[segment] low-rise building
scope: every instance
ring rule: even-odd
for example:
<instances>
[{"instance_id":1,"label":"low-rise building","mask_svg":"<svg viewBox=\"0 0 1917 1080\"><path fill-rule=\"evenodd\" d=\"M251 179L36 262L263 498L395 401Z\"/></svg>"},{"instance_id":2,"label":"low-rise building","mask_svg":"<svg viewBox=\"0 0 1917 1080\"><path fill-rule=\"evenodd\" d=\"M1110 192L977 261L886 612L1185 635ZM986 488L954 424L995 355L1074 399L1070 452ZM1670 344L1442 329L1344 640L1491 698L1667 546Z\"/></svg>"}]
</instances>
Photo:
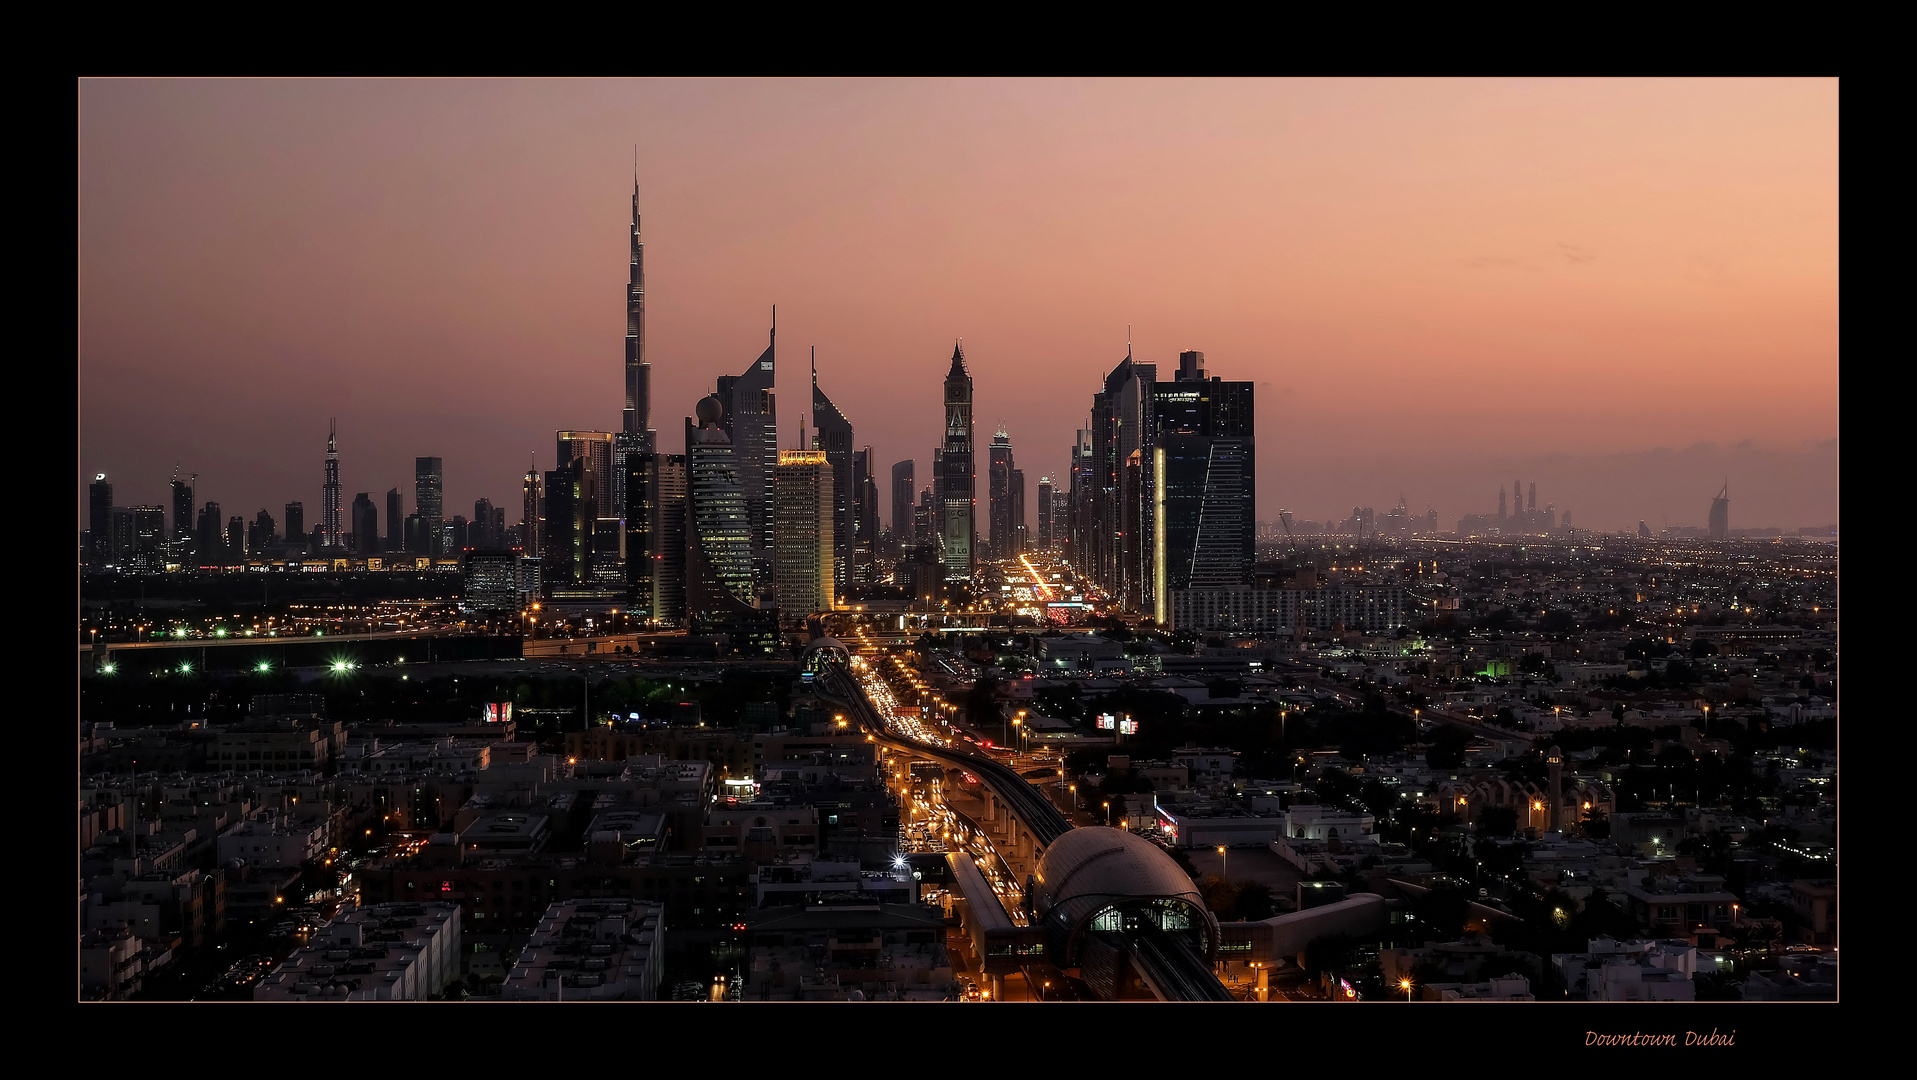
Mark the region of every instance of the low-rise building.
<instances>
[{"instance_id":1,"label":"low-rise building","mask_svg":"<svg viewBox=\"0 0 1917 1080\"><path fill-rule=\"evenodd\" d=\"M305 946L279 965L253 989L255 1001L320 1001L427 1000L440 996L460 972L460 911L456 905L441 903L415 904L399 903L364 906L348 905Z\"/></svg>"},{"instance_id":2,"label":"low-rise building","mask_svg":"<svg viewBox=\"0 0 1917 1080\"><path fill-rule=\"evenodd\" d=\"M518 956L501 989L501 999L516 1001L658 1000L663 968L665 925L663 905L623 899L597 899L553 903Z\"/></svg>"}]
</instances>

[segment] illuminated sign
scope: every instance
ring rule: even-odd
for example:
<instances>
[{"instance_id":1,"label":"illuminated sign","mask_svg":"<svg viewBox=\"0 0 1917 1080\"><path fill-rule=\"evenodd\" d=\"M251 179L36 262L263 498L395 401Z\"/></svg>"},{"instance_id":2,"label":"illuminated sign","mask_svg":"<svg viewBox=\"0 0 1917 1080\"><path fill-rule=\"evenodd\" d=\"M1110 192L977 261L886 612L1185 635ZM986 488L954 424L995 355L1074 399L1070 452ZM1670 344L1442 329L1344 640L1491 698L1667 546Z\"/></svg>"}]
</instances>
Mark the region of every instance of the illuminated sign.
<instances>
[{"instance_id":1,"label":"illuminated sign","mask_svg":"<svg viewBox=\"0 0 1917 1080\"><path fill-rule=\"evenodd\" d=\"M1097 718L1097 728L1104 730L1114 730L1116 718L1111 714L1100 714Z\"/></svg>"},{"instance_id":2,"label":"illuminated sign","mask_svg":"<svg viewBox=\"0 0 1917 1080\"><path fill-rule=\"evenodd\" d=\"M1127 718L1119 721L1117 729L1120 734L1136 734L1138 731L1138 721Z\"/></svg>"},{"instance_id":3,"label":"illuminated sign","mask_svg":"<svg viewBox=\"0 0 1917 1080\"><path fill-rule=\"evenodd\" d=\"M499 703L488 703L483 706L484 721L488 723L500 723L511 722L512 705L509 701Z\"/></svg>"}]
</instances>

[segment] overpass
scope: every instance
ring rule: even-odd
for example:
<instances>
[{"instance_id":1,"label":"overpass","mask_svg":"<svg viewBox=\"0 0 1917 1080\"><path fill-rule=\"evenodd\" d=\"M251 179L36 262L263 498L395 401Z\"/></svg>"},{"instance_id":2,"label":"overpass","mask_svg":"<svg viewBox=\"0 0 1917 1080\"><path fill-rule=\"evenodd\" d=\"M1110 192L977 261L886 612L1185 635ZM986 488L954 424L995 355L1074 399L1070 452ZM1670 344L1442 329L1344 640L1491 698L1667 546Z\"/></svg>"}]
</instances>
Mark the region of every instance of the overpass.
<instances>
[{"instance_id":1,"label":"overpass","mask_svg":"<svg viewBox=\"0 0 1917 1080\"><path fill-rule=\"evenodd\" d=\"M1213 972L1221 938L1219 925L1183 870L1157 846L1134 833L1105 827L1075 828L1039 788L1013 768L980 754L925 743L892 733L850 671L841 645L819 638L806 666L817 672L815 687L842 704L872 742L976 778L986 797L985 821L1004 824L996 846L1003 861L1025 877L1024 906L1030 923L1021 927L1007 916L995 893L967 854L948 855L952 879L964 901L959 913L986 974L994 976L1042 968L1072 980L1099 998L1187 1001L1234 1001Z\"/></svg>"}]
</instances>

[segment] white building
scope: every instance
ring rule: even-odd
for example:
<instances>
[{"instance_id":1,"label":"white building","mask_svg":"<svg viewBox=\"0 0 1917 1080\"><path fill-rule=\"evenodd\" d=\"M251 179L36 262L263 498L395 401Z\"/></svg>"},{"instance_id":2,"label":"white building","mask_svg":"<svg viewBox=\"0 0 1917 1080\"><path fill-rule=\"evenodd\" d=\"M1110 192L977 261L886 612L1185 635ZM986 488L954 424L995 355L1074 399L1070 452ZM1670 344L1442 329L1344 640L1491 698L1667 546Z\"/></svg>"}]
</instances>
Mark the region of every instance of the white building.
<instances>
[{"instance_id":1,"label":"white building","mask_svg":"<svg viewBox=\"0 0 1917 1080\"><path fill-rule=\"evenodd\" d=\"M549 907L525 948L521 951L500 993L505 1001L531 1001L658 1000L663 968L664 940L664 905L623 899L597 899L554 903Z\"/></svg>"},{"instance_id":2,"label":"white building","mask_svg":"<svg viewBox=\"0 0 1917 1080\"><path fill-rule=\"evenodd\" d=\"M254 988L254 999L276 1001L322 1001L427 1000L441 995L459 973L461 956L459 907L453 904L392 903L361 907L349 904L303 948L280 965Z\"/></svg>"}]
</instances>

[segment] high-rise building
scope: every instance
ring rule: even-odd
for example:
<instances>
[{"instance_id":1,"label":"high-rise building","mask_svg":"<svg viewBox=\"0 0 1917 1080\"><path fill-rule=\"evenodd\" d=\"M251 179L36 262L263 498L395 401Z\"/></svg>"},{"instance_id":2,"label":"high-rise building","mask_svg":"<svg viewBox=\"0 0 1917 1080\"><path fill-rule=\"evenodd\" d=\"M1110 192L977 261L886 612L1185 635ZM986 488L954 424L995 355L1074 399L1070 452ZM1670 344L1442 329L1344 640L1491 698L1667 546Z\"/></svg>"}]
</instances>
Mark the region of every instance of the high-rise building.
<instances>
[{"instance_id":1,"label":"high-rise building","mask_svg":"<svg viewBox=\"0 0 1917 1080\"><path fill-rule=\"evenodd\" d=\"M247 526L246 537L248 550L256 553L262 551L277 539L275 524L272 518L265 508L260 508L254 521Z\"/></svg>"},{"instance_id":2,"label":"high-rise building","mask_svg":"<svg viewBox=\"0 0 1917 1080\"><path fill-rule=\"evenodd\" d=\"M378 554L382 548L378 527L377 509L369 493L359 492L351 506L353 550L356 554L365 555Z\"/></svg>"},{"instance_id":3,"label":"high-rise building","mask_svg":"<svg viewBox=\"0 0 1917 1080\"><path fill-rule=\"evenodd\" d=\"M217 502L207 501L197 518L197 549L200 561L205 564L216 565L224 561L226 550L226 542L221 530L221 507Z\"/></svg>"},{"instance_id":4,"label":"high-rise building","mask_svg":"<svg viewBox=\"0 0 1917 1080\"><path fill-rule=\"evenodd\" d=\"M1529 486L1528 493L1527 512L1534 513L1537 511L1537 490L1536 483L1532 482Z\"/></svg>"},{"instance_id":5,"label":"high-rise building","mask_svg":"<svg viewBox=\"0 0 1917 1080\"><path fill-rule=\"evenodd\" d=\"M1094 518L1094 452L1090 428L1077 429L1071 452L1062 544L1067 558L1084 573L1089 573L1094 563L1092 530Z\"/></svg>"},{"instance_id":6,"label":"high-rise building","mask_svg":"<svg viewBox=\"0 0 1917 1080\"><path fill-rule=\"evenodd\" d=\"M774 576L773 525L775 495L774 473L779 459L776 407L774 384L776 357L776 306L766 349L741 374L718 377L715 391L726 409L722 422L733 445L735 461L746 505L754 558L755 584L762 590L772 585Z\"/></svg>"},{"instance_id":7,"label":"high-rise building","mask_svg":"<svg viewBox=\"0 0 1917 1080\"><path fill-rule=\"evenodd\" d=\"M1710 539L1728 539L1728 483L1727 479L1719 494L1713 498L1708 521L1708 532Z\"/></svg>"},{"instance_id":8,"label":"high-rise building","mask_svg":"<svg viewBox=\"0 0 1917 1080\"><path fill-rule=\"evenodd\" d=\"M1010 547L1008 554L1013 557L1021 555L1027 550L1029 537L1025 501L1026 486L1024 470L1015 468L1009 471L1007 492L1008 536Z\"/></svg>"},{"instance_id":9,"label":"high-rise building","mask_svg":"<svg viewBox=\"0 0 1917 1080\"><path fill-rule=\"evenodd\" d=\"M589 514L590 502L586 494L587 465L584 458L572 458L555 470L546 471L544 479L544 514L540 529L544 545L542 549L542 579L548 585L579 585L590 580L589 553L596 518Z\"/></svg>"},{"instance_id":10,"label":"high-rise building","mask_svg":"<svg viewBox=\"0 0 1917 1080\"><path fill-rule=\"evenodd\" d=\"M183 562L190 553L194 530L194 492L193 483L197 481L197 474L188 481L178 479L177 472L171 482L173 528L171 536L175 557Z\"/></svg>"},{"instance_id":11,"label":"high-rise building","mask_svg":"<svg viewBox=\"0 0 1917 1080\"><path fill-rule=\"evenodd\" d=\"M137 569L157 571L164 568L166 549L165 507L156 505L143 505L128 508L130 550L120 553L120 561Z\"/></svg>"},{"instance_id":12,"label":"high-rise building","mask_svg":"<svg viewBox=\"0 0 1917 1080\"><path fill-rule=\"evenodd\" d=\"M863 586L874 583L879 534L878 490L873 469L874 456L871 446L856 451L853 458L853 483L852 514L854 523L853 546L853 580Z\"/></svg>"},{"instance_id":13,"label":"high-rise building","mask_svg":"<svg viewBox=\"0 0 1917 1080\"><path fill-rule=\"evenodd\" d=\"M449 524L448 534L450 538L447 548L448 554L464 551L474 546L471 530L472 523L463 515L454 515Z\"/></svg>"},{"instance_id":14,"label":"high-rise building","mask_svg":"<svg viewBox=\"0 0 1917 1080\"><path fill-rule=\"evenodd\" d=\"M1008 433L1001 427L996 432L988 449L988 517L989 555L994 558L1005 558L1013 555L1010 483L1013 466L1013 449Z\"/></svg>"},{"instance_id":15,"label":"high-rise building","mask_svg":"<svg viewBox=\"0 0 1917 1080\"><path fill-rule=\"evenodd\" d=\"M386 492L386 531L383 549L388 552L397 553L405 551L403 497L400 488L396 487ZM288 529L290 537L294 531L293 526L289 523Z\"/></svg>"},{"instance_id":16,"label":"high-rise building","mask_svg":"<svg viewBox=\"0 0 1917 1080\"><path fill-rule=\"evenodd\" d=\"M833 473L834 521L833 545L835 565L834 578L835 589L842 592L850 579L853 536L856 530L853 477L853 429L849 421L819 388L814 354L812 392L813 425L817 433L817 445L813 448L825 451Z\"/></svg>"},{"instance_id":17,"label":"high-rise building","mask_svg":"<svg viewBox=\"0 0 1917 1080\"><path fill-rule=\"evenodd\" d=\"M494 509L489 499L481 498L475 502L473 519L469 528L469 538L472 546L477 549L492 550L506 546L501 538L493 534Z\"/></svg>"},{"instance_id":18,"label":"high-rise building","mask_svg":"<svg viewBox=\"0 0 1917 1080\"><path fill-rule=\"evenodd\" d=\"M739 483L734 450L722 424L724 405L715 395L701 399L696 409L697 419L685 418L688 497L686 540L686 600L691 631L696 634L727 634L737 647L770 647L777 639L776 612L756 608L751 546L743 492Z\"/></svg>"},{"instance_id":19,"label":"high-rise building","mask_svg":"<svg viewBox=\"0 0 1917 1080\"><path fill-rule=\"evenodd\" d=\"M1156 383L1156 365L1134 360L1128 347L1127 355L1105 378L1102 391L1094 395L1090 422L1092 469L1089 485L1090 521L1084 527L1089 548L1086 570L1123 609L1137 611L1150 607L1146 596L1150 579L1148 536L1152 506L1140 486L1148 479L1147 449L1151 432L1147 417Z\"/></svg>"},{"instance_id":20,"label":"high-rise building","mask_svg":"<svg viewBox=\"0 0 1917 1080\"><path fill-rule=\"evenodd\" d=\"M541 503L540 477L535 465L524 474L522 481L522 514L520 544L521 551L527 557L535 557L542 551L539 525L542 514Z\"/></svg>"},{"instance_id":21,"label":"high-rise building","mask_svg":"<svg viewBox=\"0 0 1917 1080\"><path fill-rule=\"evenodd\" d=\"M650 373L645 351L643 246L636 169L631 210L629 272L625 353L625 404L622 416L622 432L643 436L640 452L650 452L655 449L649 407ZM562 454L562 462L572 460Z\"/></svg>"},{"instance_id":22,"label":"high-rise building","mask_svg":"<svg viewBox=\"0 0 1917 1080\"><path fill-rule=\"evenodd\" d=\"M487 529L491 547L495 549L510 549L513 545L507 533L505 523L505 511L503 506L495 506L490 508L490 519Z\"/></svg>"},{"instance_id":23,"label":"high-rise building","mask_svg":"<svg viewBox=\"0 0 1917 1080\"><path fill-rule=\"evenodd\" d=\"M336 420L329 421L329 434L325 464L321 523L322 535L321 548L326 549L337 549L343 546L342 496L339 475L339 465L336 442Z\"/></svg>"},{"instance_id":24,"label":"high-rise building","mask_svg":"<svg viewBox=\"0 0 1917 1080\"><path fill-rule=\"evenodd\" d=\"M1184 590L1249 588L1256 536L1255 499L1253 384L1206 376L1201 351L1182 352L1176 380L1156 383L1151 391L1149 452L1152 464L1150 477L1144 482L1141 517L1148 521L1145 589L1142 594L1159 625L1169 625L1172 593Z\"/></svg>"},{"instance_id":25,"label":"high-rise building","mask_svg":"<svg viewBox=\"0 0 1917 1080\"><path fill-rule=\"evenodd\" d=\"M429 554L432 546L432 537L421 514L417 511L406 516L404 530L404 550L416 556Z\"/></svg>"},{"instance_id":26,"label":"high-rise building","mask_svg":"<svg viewBox=\"0 0 1917 1080\"><path fill-rule=\"evenodd\" d=\"M687 467L685 456L648 453L627 455L626 567L631 615L654 625L679 625L685 620Z\"/></svg>"},{"instance_id":27,"label":"high-rise building","mask_svg":"<svg viewBox=\"0 0 1917 1080\"><path fill-rule=\"evenodd\" d=\"M1041 550L1051 550L1055 544L1054 531L1054 510L1055 492L1052 478L1048 475L1041 477L1037 488L1036 522L1037 547Z\"/></svg>"},{"instance_id":28,"label":"high-rise building","mask_svg":"<svg viewBox=\"0 0 1917 1080\"><path fill-rule=\"evenodd\" d=\"M463 589L461 605L463 610L497 613L514 611L517 607L520 594L519 584L520 558L510 551L476 550L465 554L463 569Z\"/></svg>"},{"instance_id":29,"label":"high-rise building","mask_svg":"<svg viewBox=\"0 0 1917 1080\"><path fill-rule=\"evenodd\" d=\"M965 366L961 345L956 344L944 385L944 399L946 418L944 446L940 464L942 519L940 541L945 580L972 580L975 571L976 509L973 451L974 430L972 412L973 390L972 380Z\"/></svg>"},{"instance_id":30,"label":"high-rise building","mask_svg":"<svg viewBox=\"0 0 1917 1080\"><path fill-rule=\"evenodd\" d=\"M303 504L300 500L284 504L284 540L303 552L307 546L307 537L303 516Z\"/></svg>"},{"instance_id":31,"label":"high-rise building","mask_svg":"<svg viewBox=\"0 0 1917 1080\"><path fill-rule=\"evenodd\" d=\"M1504 525L1507 520L1507 508L1506 499L1504 491L1500 488L1498 494L1497 520L1500 527Z\"/></svg>"},{"instance_id":32,"label":"high-rise building","mask_svg":"<svg viewBox=\"0 0 1917 1080\"><path fill-rule=\"evenodd\" d=\"M421 520L421 549L415 549L415 554L429 556L445 554L442 536L443 515L443 482L442 459L437 457L417 457L416 462L415 505L417 515Z\"/></svg>"},{"instance_id":33,"label":"high-rise building","mask_svg":"<svg viewBox=\"0 0 1917 1080\"><path fill-rule=\"evenodd\" d=\"M112 485L107 481L105 473L98 473L95 480L89 486L89 536L93 555L98 562L110 559L113 553L112 520Z\"/></svg>"},{"instance_id":34,"label":"high-rise building","mask_svg":"<svg viewBox=\"0 0 1917 1080\"><path fill-rule=\"evenodd\" d=\"M561 431L556 433L558 454L560 462L577 461L583 469L579 478L582 520L585 533L584 576L574 582L609 581L616 584L624 581L622 516L613 500L613 434L608 432Z\"/></svg>"},{"instance_id":35,"label":"high-rise building","mask_svg":"<svg viewBox=\"0 0 1917 1080\"><path fill-rule=\"evenodd\" d=\"M246 522L241 516L232 516L228 520L225 538L225 545L229 558L235 560L243 560L248 554L246 542Z\"/></svg>"},{"instance_id":36,"label":"high-rise building","mask_svg":"<svg viewBox=\"0 0 1917 1080\"><path fill-rule=\"evenodd\" d=\"M776 468L775 531L775 584L779 607L787 616L831 610L833 601L833 560L832 553L833 519L832 472L826 453L815 450L781 450Z\"/></svg>"},{"instance_id":37,"label":"high-rise building","mask_svg":"<svg viewBox=\"0 0 1917 1080\"><path fill-rule=\"evenodd\" d=\"M896 539L900 544L909 546L915 543L914 526L914 512L916 500L915 462L910 458L894 464L891 469L892 486L891 491L891 527Z\"/></svg>"}]
</instances>

